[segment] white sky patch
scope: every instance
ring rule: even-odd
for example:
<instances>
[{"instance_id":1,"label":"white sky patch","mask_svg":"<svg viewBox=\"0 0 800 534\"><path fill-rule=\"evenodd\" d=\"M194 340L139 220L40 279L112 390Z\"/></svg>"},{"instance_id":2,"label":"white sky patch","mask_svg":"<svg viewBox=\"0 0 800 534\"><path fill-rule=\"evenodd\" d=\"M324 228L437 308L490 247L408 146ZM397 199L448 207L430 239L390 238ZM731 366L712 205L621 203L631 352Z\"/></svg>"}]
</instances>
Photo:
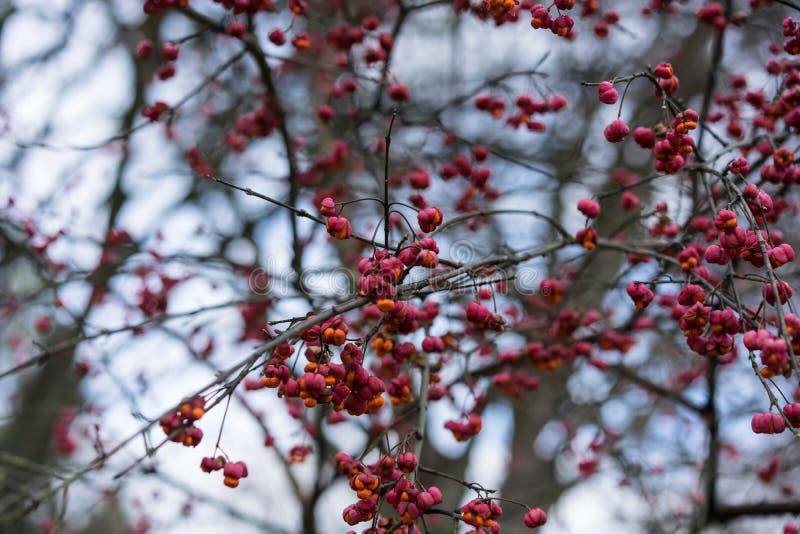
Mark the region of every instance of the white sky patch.
<instances>
[{"instance_id":1,"label":"white sky patch","mask_svg":"<svg viewBox=\"0 0 800 534\"><path fill-rule=\"evenodd\" d=\"M635 490L619 486L613 478L598 474L563 494L557 505L548 511L548 522L542 529L542 534L580 534L590 532L594 534L635 534L641 531L632 526L626 526L626 521L635 520L646 508Z\"/></svg>"}]
</instances>

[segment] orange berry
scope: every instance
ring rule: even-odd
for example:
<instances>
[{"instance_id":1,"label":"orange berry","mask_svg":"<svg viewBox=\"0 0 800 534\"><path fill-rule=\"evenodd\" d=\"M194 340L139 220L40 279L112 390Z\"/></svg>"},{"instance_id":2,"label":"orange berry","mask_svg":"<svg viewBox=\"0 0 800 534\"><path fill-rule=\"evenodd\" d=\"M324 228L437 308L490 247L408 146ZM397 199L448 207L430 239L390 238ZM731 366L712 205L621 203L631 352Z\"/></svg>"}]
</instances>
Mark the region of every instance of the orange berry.
<instances>
[{"instance_id":1,"label":"orange berry","mask_svg":"<svg viewBox=\"0 0 800 534\"><path fill-rule=\"evenodd\" d=\"M386 313L394 309L395 303L392 299L379 299L376 303L376 305L380 311Z\"/></svg>"}]
</instances>

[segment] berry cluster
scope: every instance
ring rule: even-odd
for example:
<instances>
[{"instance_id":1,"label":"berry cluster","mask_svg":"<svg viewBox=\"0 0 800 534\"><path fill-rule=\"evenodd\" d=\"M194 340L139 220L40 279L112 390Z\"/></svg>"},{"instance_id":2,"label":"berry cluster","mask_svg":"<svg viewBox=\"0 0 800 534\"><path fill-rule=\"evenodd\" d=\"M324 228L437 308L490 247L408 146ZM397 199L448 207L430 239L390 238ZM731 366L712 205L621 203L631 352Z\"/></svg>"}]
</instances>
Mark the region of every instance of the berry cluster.
<instances>
[{"instance_id":1,"label":"berry cluster","mask_svg":"<svg viewBox=\"0 0 800 534\"><path fill-rule=\"evenodd\" d=\"M783 48L789 55L796 55L800 54L800 25L789 16L782 21L783 34L786 39Z\"/></svg>"},{"instance_id":2,"label":"berry cluster","mask_svg":"<svg viewBox=\"0 0 800 534\"><path fill-rule=\"evenodd\" d=\"M222 455L215 458L209 457L203 457L200 466L202 471L209 473L222 469L224 478L223 483L230 488L234 488L238 487L240 479L248 476L248 472L246 464L242 461L233 462L227 461Z\"/></svg>"},{"instance_id":3,"label":"berry cluster","mask_svg":"<svg viewBox=\"0 0 800 534\"><path fill-rule=\"evenodd\" d=\"M517 111L507 116L505 123L515 129L524 126L531 132L543 132L546 128L544 123L534 118L538 115L544 115L550 113L557 113L566 109L569 101L562 95L555 95L546 100L538 100L527 94L523 94L516 98ZM499 118L503 116L506 110L506 101L501 97L492 97L489 93L475 97L474 102L476 109L489 113L493 118Z\"/></svg>"},{"instance_id":4,"label":"berry cluster","mask_svg":"<svg viewBox=\"0 0 800 534\"><path fill-rule=\"evenodd\" d=\"M557 36L569 39L573 37L572 32L574 21L572 17L561 13L562 10L570 10L574 5L574 0L557 0L548 8L541 4L535 4L530 9L532 17L530 24L535 29L548 29ZM557 12L555 18L550 14L551 7L555 7Z\"/></svg>"},{"instance_id":5,"label":"berry cluster","mask_svg":"<svg viewBox=\"0 0 800 534\"><path fill-rule=\"evenodd\" d=\"M351 343L346 344L340 352L341 364L325 360L329 357L329 343L336 345L343 345L347 327L343 320L337 317L326 322L320 327L312 327L301 336L306 345L305 357L309 360L304 369L304 373L296 379L291 376L291 371L286 361L295 349L287 344L279 345L275 350L271 359L265 363L263 385L270 388L278 388L279 396L300 398L308 409L321 404L331 404L335 411L346 410L351 416L377 412L383 405L384 401L382 394L386 390L383 381L379 378L370 374L363 366L363 352L359 347Z\"/></svg>"},{"instance_id":6,"label":"berry cluster","mask_svg":"<svg viewBox=\"0 0 800 534\"><path fill-rule=\"evenodd\" d=\"M181 443L185 446L195 447L201 442L203 435L202 430L194 425L196 421L202 418L205 413L205 400L201 397L195 397L191 399L183 402L176 411L164 417L160 420L161 428L171 441Z\"/></svg>"},{"instance_id":7,"label":"berry cluster","mask_svg":"<svg viewBox=\"0 0 800 534\"><path fill-rule=\"evenodd\" d=\"M482 418L478 413L473 413L468 416L466 421L462 422L454 420L450 420L445 423L444 428L450 430L457 441L466 441L478 434L482 429Z\"/></svg>"},{"instance_id":8,"label":"berry cluster","mask_svg":"<svg viewBox=\"0 0 800 534\"><path fill-rule=\"evenodd\" d=\"M500 530L500 524L497 519L502 515L503 511L501 507L496 501L491 499L476 498L463 505L460 509L462 521L472 526L476 527L475 534L482 530L494 534L499 534Z\"/></svg>"},{"instance_id":9,"label":"berry cluster","mask_svg":"<svg viewBox=\"0 0 800 534\"><path fill-rule=\"evenodd\" d=\"M348 477L350 486L356 493L358 501L346 507L343 513L344 519L350 526L374 519L381 501L388 503L397 513L399 520L397 524L389 518L382 518L382 527L386 528L386 532L397 532L392 527L398 529L414 525L430 508L442 502L442 493L435 485L423 490L418 484L405 476L415 474L419 462L412 452L399 453L396 458L384 455L372 464L365 464L342 452L335 456L336 467L340 474Z\"/></svg>"},{"instance_id":10,"label":"berry cluster","mask_svg":"<svg viewBox=\"0 0 800 534\"><path fill-rule=\"evenodd\" d=\"M789 347L784 339L775 336L766 329L747 331L743 337L743 344L749 351L760 352L760 360L762 364L761 375L767 378L778 375L790 376L792 370L789 361ZM800 322L793 314L789 314L784 318L788 328L790 324L795 331ZM800 347L800 343L792 338L792 350L796 346Z\"/></svg>"},{"instance_id":11,"label":"berry cluster","mask_svg":"<svg viewBox=\"0 0 800 534\"><path fill-rule=\"evenodd\" d=\"M653 128L637 127L634 132L634 141L643 148L652 149L656 162L656 171L673 174L680 170L687 162L687 157L694 152L694 140L686 133L697 128L698 115L694 110L688 109L677 114L673 120L671 128L667 128L660 124Z\"/></svg>"},{"instance_id":12,"label":"berry cluster","mask_svg":"<svg viewBox=\"0 0 800 534\"><path fill-rule=\"evenodd\" d=\"M723 4L717 2L713 2L697 8L696 15L697 18L706 24L720 31L724 30L727 25L727 21L725 17Z\"/></svg>"}]
</instances>

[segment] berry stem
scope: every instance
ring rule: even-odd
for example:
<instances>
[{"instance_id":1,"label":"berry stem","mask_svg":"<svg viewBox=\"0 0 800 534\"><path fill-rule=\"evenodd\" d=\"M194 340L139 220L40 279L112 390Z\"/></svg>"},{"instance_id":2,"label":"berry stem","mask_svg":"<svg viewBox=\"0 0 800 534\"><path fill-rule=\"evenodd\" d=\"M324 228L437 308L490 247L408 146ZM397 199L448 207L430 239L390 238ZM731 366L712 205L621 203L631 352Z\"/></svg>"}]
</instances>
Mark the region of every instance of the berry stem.
<instances>
[{"instance_id":1,"label":"berry stem","mask_svg":"<svg viewBox=\"0 0 800 534\"><path fill-rule=\"evenodd\" d=\"M391 140L391 134L395 119L397 115L397 109L393 109L392 115L387 133L385 137L384 172L384 197L383 201L384 215L384 245L386 250L389 250L390 246L389 239L390 228L389 223L389 211L390 207L389 198L389 156Z\"/></svg>"}]
</instances>

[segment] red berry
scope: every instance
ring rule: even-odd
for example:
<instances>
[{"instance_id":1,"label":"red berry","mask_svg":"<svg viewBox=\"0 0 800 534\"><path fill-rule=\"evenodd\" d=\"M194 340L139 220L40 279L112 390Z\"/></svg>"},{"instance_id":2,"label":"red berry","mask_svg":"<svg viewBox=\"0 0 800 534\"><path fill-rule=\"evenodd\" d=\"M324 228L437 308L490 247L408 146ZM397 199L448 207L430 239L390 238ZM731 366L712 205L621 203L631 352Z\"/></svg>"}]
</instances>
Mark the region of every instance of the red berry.
<instances>
[{"instance_id":1,"label":"red berry","mask_svg":"<svg viewBox=\"0 0 800 534\"><path fill-rule=\"evenodd\" d=\"M138 57L141 59L147 59L151 54L153 50L153 45L152 41L148 40L143 40L138 43L136 52Z\"/></svg>"},{"instance_id":2,"label":"red berry","mask_svg":"<svg viewBox=\"0 0 800 534\"><path fill-rule=\"evenodd\" d=\"M615 143L622 142L630 132L629 127L622 120L618 119L607 125L604 131L604 137L610 142Z\"/></svg>"},{"instance_id":3,"label":"red berry","mask_svg":"<svg viewBox=\"0 0 800 534\"><path fill-rule=\"evenodd\" d=\"M179 55L180 51L180 45L176 43L164 43L161 48L161 52L164 57L167 61L173 61L177 59Z\"/></svg>"},{"instance_id":4,"label":"red berry","mask_svg":"<svg viewBox=\"0 0 800 534\"><path fill-rule=\"evenodd\" d=\"M278 46L283 46L286 42L286 37L283 31L275 27L268 35L268 39L274 44Z\"/></svg>"},{"instance_id":5,"label":"red berry","mask_svg":"<svg viewBox=\"0 0 800 534\"><path fill-rule=\"evenodd\" d=\"M612 105L617 102L618 97L618 93L611 82L605 81L600 83L598 87L599 97L600 101L606 104Z\"/></svg>"},{"instance_id":6,"label":"red berry","mask_svg":"<svg viewBox=\"0 0 800 534\"><path fill-rule=\"evenodd\" d=\"M545 524L547 521L547 516L545 512L540 508L534 508L529 511L524 517L524 524L529 528L535 528Z\"/></svg>"},{"instance_id":7,"label":"red berry","mask_svg":"<svg viewBox=\"0 0 800 534\"><path fill-rule=\"evenodd\" d=\"M400 102L407 102L410 98L410 92L407 86L403 84L391 84L388 89L388 95L394 100Z\"/></svg>"}]
</instances>

